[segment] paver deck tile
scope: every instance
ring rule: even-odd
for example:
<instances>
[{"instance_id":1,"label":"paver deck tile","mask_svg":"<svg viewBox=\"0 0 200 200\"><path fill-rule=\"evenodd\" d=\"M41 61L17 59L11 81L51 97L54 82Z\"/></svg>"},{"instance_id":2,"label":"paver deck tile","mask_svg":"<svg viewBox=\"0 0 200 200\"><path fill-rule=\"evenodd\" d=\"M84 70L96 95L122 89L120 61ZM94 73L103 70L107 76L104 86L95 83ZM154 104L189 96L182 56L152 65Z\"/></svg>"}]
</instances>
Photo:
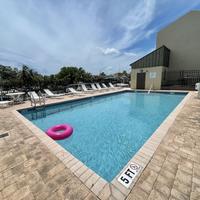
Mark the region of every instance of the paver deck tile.
<instances>
[{"instance_id":1,"label":"paver deck tile","mask_svg":"<svg viewBox=\"0 0 200 200\"><path fill-rule=\"evenodd\" d=\"M10 196L10 195L16 191L17 191L18 187L17 189L17 184L15 183L12 184L6 187L2 190L2 194L4 198L6 198Z\"/></svg>"},{"instance_id":2,"label":"paver deck tile","mask_svg":"<svg viewBox=\"0 0 200 200\"><path fill-rule=\"evenodd\" d=\"M178 115L154 154L154 142L149 146L142 148L142 154L136 158L145 168L134 186L130 191L127 196L116 187L104 182L97 184L100 178L92 180L93 171L82 165L76 161L73 161L74 157L70 155L63 157L63 149L54 150L59 155L55 156L45 144L47 144L51 145L56 148L53 141L44 138L46 136L41 136L45 141L44 145L38 137L41 133L35 135L18 117L13 114L14 107L8 108L0 111L0 132L9 131L9 136L0 140L0 199L5 200L11 199L16 200L25 199L29 200L36 199L43 200L41 199L95 200L101 199L106 200L110 199L119 200L125 199L130 200L157 200L182 200L186 199L195 200L200 200L200 117L200 100L196 98L194 92ZM18 108L29 105L26 103L23 105L17 105ZM148 161L145 160L152 155L154 156ZM85 186L86 181L91 189ZM50 99L49 102L59 101ZM160 142L160 135L159 137L156 141ZM145 161L149 163L145 167ZM99 193L98 197L93 193ZM72 168L68 169L65 164ZM65 97L67 99L76 97ZM155 136L151 137L156 139Z\"/></svg>"},{"instance_id":3,"label":"paver deck tile","mask_svg":"<svg viewBox=\"0 0 200 200\"><path fill-rule=\"evenodd\" d=\"M110 186L109 184L106 184L102 190L100 192L98 196L101 200L105 200L109 199L110 195L111 195L111 191Z\"/></svg>"}]
</instances>

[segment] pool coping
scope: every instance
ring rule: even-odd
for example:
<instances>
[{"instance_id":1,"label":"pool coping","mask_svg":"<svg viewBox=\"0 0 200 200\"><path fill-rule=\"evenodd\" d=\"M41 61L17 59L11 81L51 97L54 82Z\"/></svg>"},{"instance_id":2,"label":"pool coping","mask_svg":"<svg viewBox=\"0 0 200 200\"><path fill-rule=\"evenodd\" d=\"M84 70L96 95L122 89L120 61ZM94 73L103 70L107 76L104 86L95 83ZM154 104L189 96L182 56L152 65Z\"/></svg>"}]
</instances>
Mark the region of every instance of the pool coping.
<instances>
[{"instance_id":1,"label":"pool coping","mask_svg":"<svg viewBox=\"0 0 200 200\"><path fill-rule=\"evenodd\" d=\"M49 150L61 161L62 161L67 168L82 182L100 199L104 200L112 196L113 197L118 200L122 200L126 198L142 173L143 171L150 161L156 150L161 142L183 107L193 92L171 91L167 90L163 91L158 90L153 92L168 93L188 93L183 99L164 120L151 136L145 143L129 161L112 181L108 182L101 177L74 156L69 152L49 137L40 129L30 121L17 111L21 110L23 109L16 109L12 111L15 116L19 119L39 138L42 143L46 145ZM130 164L130 163L134 163L140 166L141 169L131 184L129 188L124 187L117 179L122 173ZM131 91L137 92L138 91L127 89L122 89L124 90L110 91L103 93L93 94L89 96L80 96L72 100L67 100L55 103L46 104L48 105L85 99L92 97L102 96L112 94Z\"/></svg>"}]
</instances>

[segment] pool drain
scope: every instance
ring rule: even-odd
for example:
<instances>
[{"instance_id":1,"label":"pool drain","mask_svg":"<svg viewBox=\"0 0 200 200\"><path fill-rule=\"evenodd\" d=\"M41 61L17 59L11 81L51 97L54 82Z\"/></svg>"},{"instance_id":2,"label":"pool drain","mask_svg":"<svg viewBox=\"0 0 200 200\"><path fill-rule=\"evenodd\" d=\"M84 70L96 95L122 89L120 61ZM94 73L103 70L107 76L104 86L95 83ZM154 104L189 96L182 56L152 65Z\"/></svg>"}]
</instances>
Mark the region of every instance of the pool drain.
<instances>
[{"instance_id":1,"label":"pool drain","mask_svg":"<svg viewBox=\"0 0 200 200\"><path fill-rule=\"evenodd\" d=\"M3 133L0 133L0 138L3 138L9 136L9 133L7 132Z\"/></svg>"}]
</instances>

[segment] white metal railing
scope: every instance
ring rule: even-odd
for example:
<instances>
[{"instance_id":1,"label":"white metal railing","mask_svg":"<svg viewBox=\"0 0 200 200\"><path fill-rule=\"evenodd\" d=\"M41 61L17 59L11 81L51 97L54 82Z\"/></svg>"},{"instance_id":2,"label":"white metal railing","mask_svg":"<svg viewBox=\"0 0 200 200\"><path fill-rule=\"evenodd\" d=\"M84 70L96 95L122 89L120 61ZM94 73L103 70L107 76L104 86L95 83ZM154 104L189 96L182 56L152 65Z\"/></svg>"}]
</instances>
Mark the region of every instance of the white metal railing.
<instances>
[{"instance_id":1,"label":"white metal railing","mask_svg":"<svg viewBox=\"0 0 200 200\"><path fill-rule=\"evenodd\" d=\"M38 102L41 107L42 103L43 103L44 107L46 104L46 96L44 95L40 92L39 93L39 97L38 95L39 99L36 99L32 93L30 93L31 100L30 98L31 102L31 107L34 103L34 107L38 106L37 105Z\"/></svg>"}]
</instances>

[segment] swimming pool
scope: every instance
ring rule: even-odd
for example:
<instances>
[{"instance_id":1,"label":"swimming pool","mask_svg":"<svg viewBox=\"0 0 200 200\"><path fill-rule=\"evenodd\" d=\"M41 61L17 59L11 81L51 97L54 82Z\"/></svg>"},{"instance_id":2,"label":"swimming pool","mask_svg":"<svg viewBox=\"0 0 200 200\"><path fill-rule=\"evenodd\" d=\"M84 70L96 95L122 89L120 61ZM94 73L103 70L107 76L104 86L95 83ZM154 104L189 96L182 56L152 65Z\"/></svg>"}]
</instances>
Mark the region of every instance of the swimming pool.
<instances>
[{"instance_id":1,"label":"swimming pool","mask_svg":"<svg viewBox=\"0 0 200 200\"><path fill-rule=\"evenodd\" d=\"M56 124L67 123L73 126L74 132L72 136L65 140L57 141L59 144L99 175L109 182L115 177L133 156L153 133L174 108L179 104L186 94L150 93L152 94L129 92L123 92L110 95L99 96L76 101L66 102L58 104L46 106L46 109L26 109L19 112L45 132L50 127L56 125Z\"/></svg>"}]
</instances>

